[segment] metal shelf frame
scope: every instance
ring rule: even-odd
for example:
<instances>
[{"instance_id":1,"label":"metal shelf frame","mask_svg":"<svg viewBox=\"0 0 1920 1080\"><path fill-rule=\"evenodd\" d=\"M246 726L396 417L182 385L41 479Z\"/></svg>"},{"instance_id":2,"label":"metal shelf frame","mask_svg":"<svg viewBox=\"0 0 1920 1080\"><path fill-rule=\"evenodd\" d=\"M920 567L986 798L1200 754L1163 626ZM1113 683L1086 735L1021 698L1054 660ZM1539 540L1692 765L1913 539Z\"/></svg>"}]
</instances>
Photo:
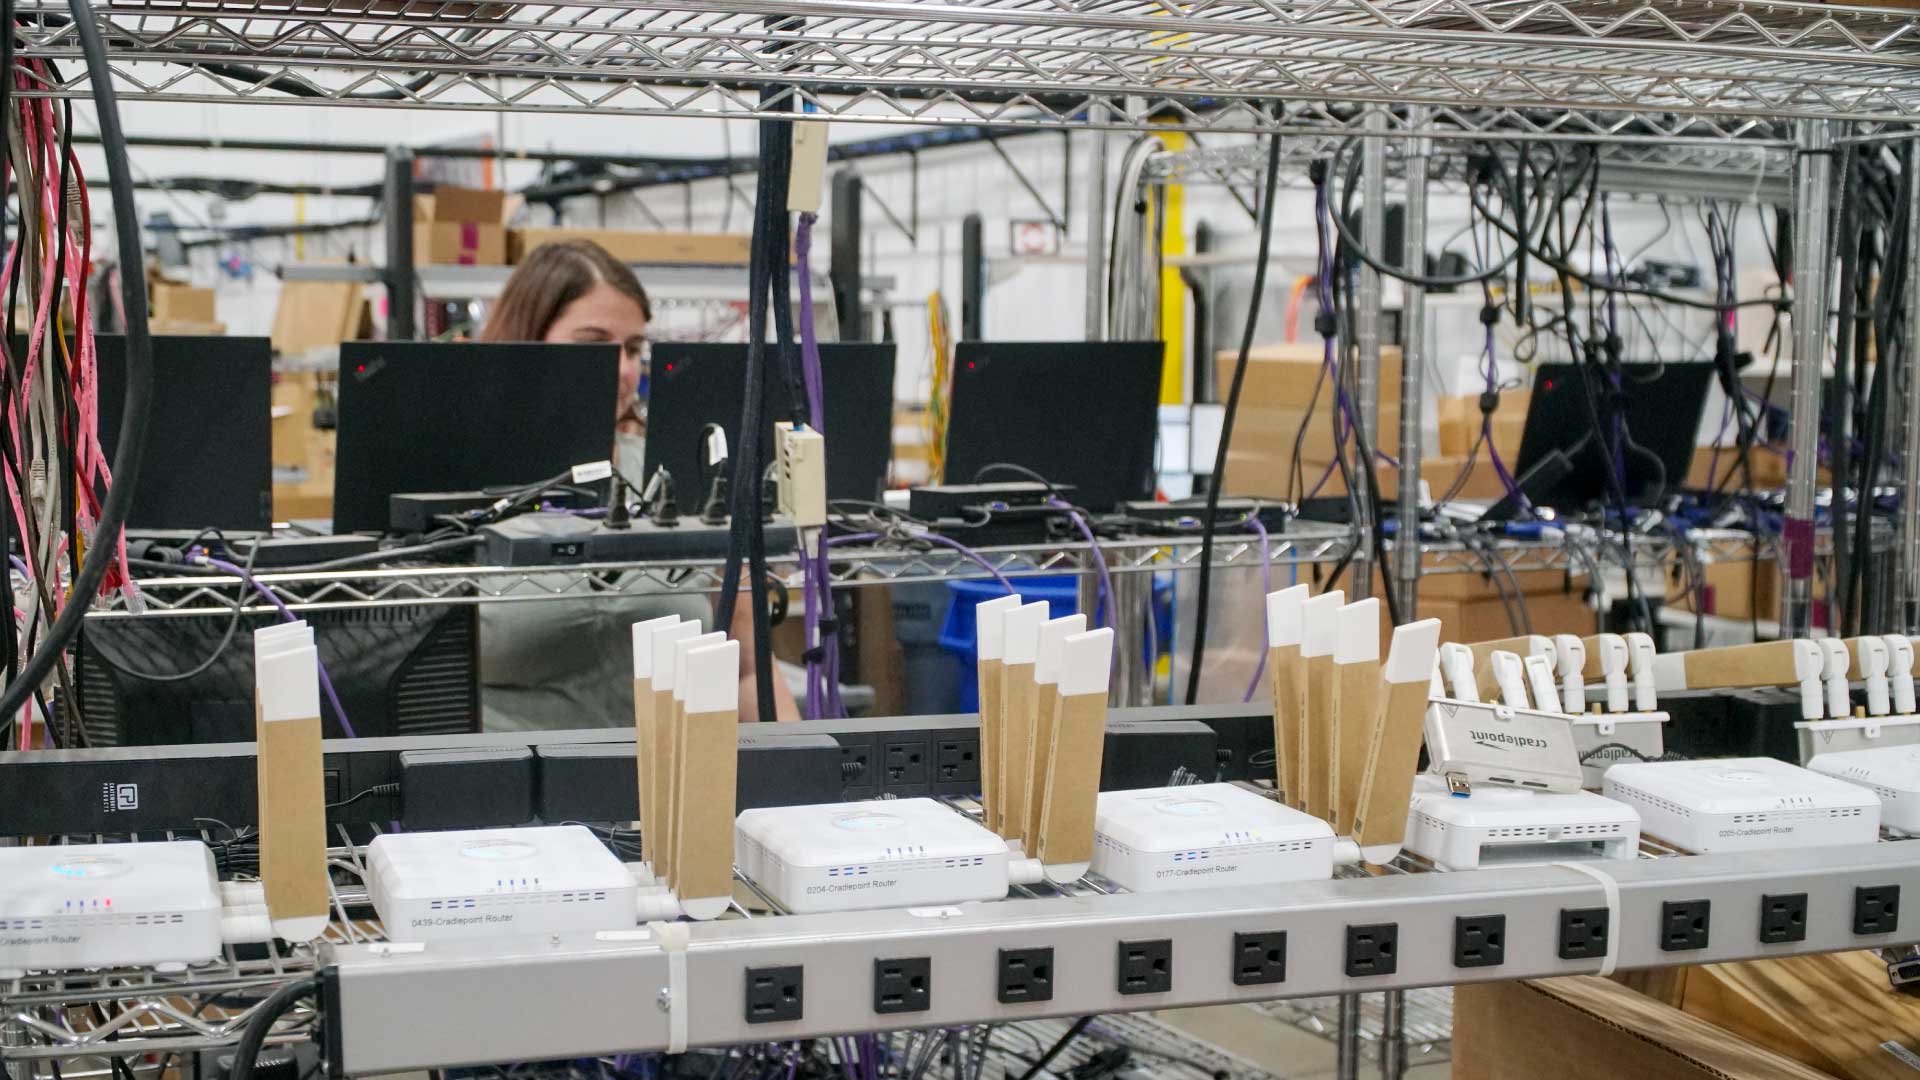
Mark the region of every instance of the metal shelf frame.
<instances>
[{"instance_id":1,"label":"metal shelf frame","mask_svg":"<svg viewBox=\"0 0 1920 1080\"><path fill-rule=\"evenodd\" d=\"M1913 11L1735 0L1492 3L1487 0L1053 0L781 0L551 0L528 4L463 0L116 0L99 8L121 94L130 99L347 103L366 106L699 115L816 115L865 121L1141 128L1153 117L1199 131L1287 131L1303 113L1269 114L1266 101L1433 105L1433 133L1492 124L1542 137L1719 139L1747 131L1757 118L1906 123L1920 117L1920 40ZM80 50L58 0L23 3L22 57L73 61ZM85 68L72 64L32 93L84 95ZM241 63L282 81L282 88L235 73ZM1338 119L1325 110L1312 126Z\"/></svg>"}]
</instances>

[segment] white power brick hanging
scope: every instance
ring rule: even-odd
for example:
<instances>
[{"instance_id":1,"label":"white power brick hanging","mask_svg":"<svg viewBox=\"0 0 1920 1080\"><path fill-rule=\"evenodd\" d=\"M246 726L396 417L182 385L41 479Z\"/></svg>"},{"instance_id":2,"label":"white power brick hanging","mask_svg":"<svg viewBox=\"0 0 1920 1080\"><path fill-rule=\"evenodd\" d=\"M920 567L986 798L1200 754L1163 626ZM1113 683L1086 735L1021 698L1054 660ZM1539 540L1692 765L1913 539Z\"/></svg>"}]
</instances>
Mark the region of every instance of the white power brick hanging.
<instances>
[{"instance_id":1,"label":"white power brick hanging","mask_svg":"<svg viewBox=\"0 0 1920 1080\"><path fill-rule=\"evenodd\" d=\"M821 528L827 521L826 472L824 436L804 424L782 422L776 426L778 507L799 529Z\"/></svg>"},{"instance_id":2,"label":"white power brick hanging","mask_svg":"<svg viewBox=\"0 0 1920 1080\"><path fill-rule=\"evenodd\" d=\"M792 156L787 207L789 212L818 214L820 208L825 184L824 179L828 148L828 124L824 121L795 121L793 125Z\"/></svg>"}]
</instances>

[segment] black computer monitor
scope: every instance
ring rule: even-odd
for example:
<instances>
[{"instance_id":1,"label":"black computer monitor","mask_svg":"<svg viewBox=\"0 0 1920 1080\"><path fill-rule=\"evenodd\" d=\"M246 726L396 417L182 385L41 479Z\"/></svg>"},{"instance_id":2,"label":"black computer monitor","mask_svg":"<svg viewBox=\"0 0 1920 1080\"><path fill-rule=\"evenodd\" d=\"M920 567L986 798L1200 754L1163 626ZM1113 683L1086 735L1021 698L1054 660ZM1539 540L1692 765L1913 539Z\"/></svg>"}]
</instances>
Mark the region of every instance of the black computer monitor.
<instances>
[{"instance_id":1,"label":"black computer monitor","mask_svg":"<svg viewBox=\"0 0 1920 1080\"><path fill-rule=\"evenodd\" d=\"M82 720L93 746L120 746L251 741L254 737L254 657L251 631L279 622L276 614L243 615L240 629L221 650L229 617L88 619L84 625L76 655L76 687ZM477 607L469 603L306 611L301 615L313 628L319 657L356 733L359 737L471 733L480 730ZM322 697L324 736L344 737L336 712ZM159 682L149 676L180 674L198 667L218 650L219 657L190 679Z\"/></svg>"},{"instance_id":2,"label":"black computer monitor","mask_svg":"<svg viewBox=\"0 0 1920 1080\"><path fill-rule=\"evenodd\" d=\"M660 342L652 345L646 445L646 477L629 478L642 485L663 465L674 479L676 499L683 512L697 512L706 497L700 474L700 433L709 422L722 425L730 448L739 446L739 421L747 350L744 344ZM888 343L837 343L820 345L828 498L875 501L884 486L891 456L895 345ZM804 406L796 405L787 380L769 363L767 415L775 421L805 418Z\"/></svg>"},{"instance_id":3,"label":"black computer monitor","mask_svg":"<svg viewBox=\"0 0 1920 1080\"><path fill-rule=\"evenodd\" d=\"M1610 431L1618 399L1620 419L1632 444L1624 450L1621 470L1627 502L1636 505L1650 505L1684 486L1693 455L1709 387L1718 377L1715 366L1708 363L1621 363L1618 396L1604 368L1586 364L1544 363L1537 368L1514 474L1523 476L1557 450L1565 455L1571 466L1556 482L1530 495L1533 501L1564 510L1579 509L1597 503L1612 504L1613 496L1608 483Z\"/></svg>"},{"instance_id":4,"label":"black computer monitor","mask_svg":"<svg viewBox=\"0 0 1920 1080\"><path fill-rule=\"evenodd\" d=\"M1009 343L969 341L957 345L952 377L951 414L946 437L944 481L949 484L969 484L988 464L1007 463L1027 468L1053 482L1075 485L1077 503L1094 511L1110 511L1122 501L1152 498L1155 488L1155 447L1164 344L1158 341ZM994 478L1018 479L1010 472Z\"/></svg>"},{"instance_id":5,"label":"black computer monitor","mask_svg":"<svg viewBox=\"0 0 1920 1080\"><path fill-rule=\"evenodd\" d=\"M153 389L149 414L148 446L125 527L134 530L197 530L210 527L233 533L268 531L272 521L271 405L271 345L266 337L166 336L152 337ZM119 335L96 335L99 437L109 464L117 451L125 397L126 362L125 339ZM24 341L14 338L15 356L23 355Z\"/></svg>"},{"instance_id":6,"label":"black computer monitor","mask_svg":"<svg viewBox=\"0 0 1920 1080\"><path fill-rule=\"evenodd\" d=\"M394 493L468 491L541 482L583 462L606 460L613 454L619 349L612 345L485 343L346 342L341 345L333 515L334 532L388 529L391 497Z\"/></svg>"}]
</instances>

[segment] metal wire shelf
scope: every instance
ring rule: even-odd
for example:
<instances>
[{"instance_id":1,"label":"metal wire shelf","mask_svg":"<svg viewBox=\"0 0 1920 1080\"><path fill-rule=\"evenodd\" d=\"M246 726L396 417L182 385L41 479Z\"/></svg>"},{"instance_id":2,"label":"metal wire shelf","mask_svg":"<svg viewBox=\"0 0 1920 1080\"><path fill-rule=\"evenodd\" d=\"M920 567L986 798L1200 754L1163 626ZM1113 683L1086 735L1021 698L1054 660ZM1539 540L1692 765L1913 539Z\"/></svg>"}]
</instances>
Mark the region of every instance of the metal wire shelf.
<instances>
[{"instance_id":1,"label":"metal wire shelf","mask_svg":"<svg viewBox=\"0 0 1920 1080\"><path fill-rule=\"evenodd\" d=\"M440 0L118 0L99 9L122 96L168 100L351 103L371 106L702 115L816 115L881 122L1140 127L1153 120L1195 130L1270 131L1298 123L1352 125L1351 116L1297 109L1275 118L1268 101L1435 105L1434 131L1499 127L1553 136L1716 139L1744 133L1746 117L1798 117L1906 122L1920 114L1920 43L1911 11L1730 0L1533 2L1462 0L956 0L908 3L898 0L551 0L530 4ZM74 60L77 38L56 0L22 4L22 59ZM83 67L72 65L31 92L78 96L85 92Z\"/></svg>"}]
</instances>

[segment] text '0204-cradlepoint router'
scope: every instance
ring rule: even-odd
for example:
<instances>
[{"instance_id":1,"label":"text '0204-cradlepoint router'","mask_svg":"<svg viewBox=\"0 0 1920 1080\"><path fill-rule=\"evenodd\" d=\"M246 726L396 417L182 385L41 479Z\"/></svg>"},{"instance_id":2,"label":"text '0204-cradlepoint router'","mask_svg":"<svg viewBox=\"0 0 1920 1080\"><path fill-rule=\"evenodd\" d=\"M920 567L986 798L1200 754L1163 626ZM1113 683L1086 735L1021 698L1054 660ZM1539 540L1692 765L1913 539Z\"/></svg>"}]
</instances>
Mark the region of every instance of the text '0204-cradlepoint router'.
<instances>
[{"instance_id":1,"label":"text '0204-cradlepoint router'","mask_svg":"<svg viewBox=\"0 0 1920 1080\"><path fill-rule=\"evenodd\" d=\"M1881 823L1887 828L1907 835L1920 836L1920 744L1841 751L1815 756L1806 764L1809 770L1859 786L1877 796L1881 805Z\"/></svg>"},{"instance_id":2,"label":"text '0204-cradlepoint router'","mask_svg":"<svg viewBox=\"0 0 1920 1080\"><path fill-rule=\"evenodd\" d=\"M376 837L368 847L369 893L390 941L414 942L570 931L608 931L634 928L637 921L637 887L628 868L585 827L574 825L452 832L388 833Z\"/></svg>"},{"instance_id":3,"label":"text '0204-cradlepoint router'","mask_svg":"<svg viewBox=\"0 0 1920 1080\"><path fill-rule=\"evenodd\" d=\"M1335 860L1335 836L1329 824L1235 784L1217 783L1103 793L1098 798L1092 871L1130 891L1147 892L1264 884L1331 878Z\"/></svg>"},{"instance_id":4,"label":"text '0204-cradlepoint router'","mask_svg":"<svg viewBox=\"0 0 1920 1080\"><path fill-rule=\"evenodd\" d=\"M1487 785L1473 788L1470 796L1456 796L1441 777L1424 773L1416 778L1406 833L1406 849L1446 870L1466 870L1495 865L1533 865L1570 861L1637 858L1641 819L1632 807L1589 792L1539 792Z\"/></svg>"},{"instance_id":5,"label":"text '0204-cradlepoint router'","mask_svg":"<svg viewBox=\"0 0 1920 1080\"><path fill-rule=\"evenodd\" d=\"M1632 806L1640 813L1644 831L1684 850L1698 852L1758 850L1872 843L1878 839L1881 803L1868 789L1770 758L1730 759L1618 764L1605 773L1603 795Z\"/></svg>"},{"instance_id":6,"label":"text '0204-cradlepoint router'","mask_svg":"<svg viewBox=\"0 0 1920 1080\"><path fill-rule=\"evenodd\" d=\"M1037 861L1013 857L1004 839L937 801L926 798L747 810L736 818L736 861L742 873L787 912L800 913L957 903L1005 898L1011 884L1038 882L1043 874Z\"/></svg>"},{"instance_id":7,"label":"text '0204-cradlepoint router'","mask_svg":"<svg viewBox=\"0 0 1920 1080\"><path fill-rule=\"evenodd\" d=\"M223 903L211 849L197 841L168 842L0 848L0 971L52 970L137 965L170 966L209 962L220 955L223 941Z\"/></svg>"}]
</instances>

